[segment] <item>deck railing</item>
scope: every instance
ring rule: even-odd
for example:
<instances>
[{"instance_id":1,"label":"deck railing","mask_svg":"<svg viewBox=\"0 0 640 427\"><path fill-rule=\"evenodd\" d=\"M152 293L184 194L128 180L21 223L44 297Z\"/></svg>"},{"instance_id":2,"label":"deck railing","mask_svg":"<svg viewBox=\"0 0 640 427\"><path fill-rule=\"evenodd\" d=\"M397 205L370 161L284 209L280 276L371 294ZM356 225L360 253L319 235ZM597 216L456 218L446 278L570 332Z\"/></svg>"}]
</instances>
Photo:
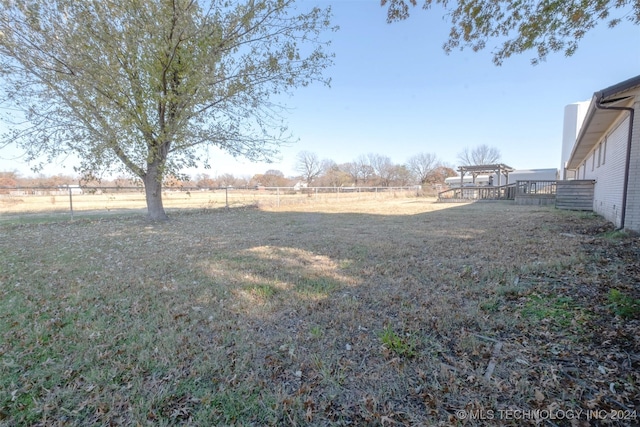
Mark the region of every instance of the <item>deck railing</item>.
<instances>
[{"instance_id":1,"label":"deck railing","mask_svg":"<svg viewBox=\"0 0 640 427\"><path fill-rule=\"evenodd\" d=\"M542 180L518 180L517 183L517 196L538 195L556 195L556 181Z\"/></svg>"},{"instance_id":2,"label":"deck railing","mask_svg":"<svg viewBox=\"0 0 640 427\"><path fill-rule=\"evenodd\" d=\"M517 200L521 200L522 204L547 204L552 203L555 198L556 192L556 180L520 180L515 183L499 186L468 186L452 188L441 192L438 195L439 201L458 201L489 200ZM537 200L545 199L542 203Z\"/></svg>"},{"instance_id":3,"label":"deck railing","mask_svg":"<svg viewBox=\"0 0 640 427\"><path fill-rule=\"evenodd\" d=\"M449 201L492 200L514 200L516 192L516 184L508 184L501 186L468 186L449 189L439 193L438 196L439 201Z\"/></svg>"}]
</instances>

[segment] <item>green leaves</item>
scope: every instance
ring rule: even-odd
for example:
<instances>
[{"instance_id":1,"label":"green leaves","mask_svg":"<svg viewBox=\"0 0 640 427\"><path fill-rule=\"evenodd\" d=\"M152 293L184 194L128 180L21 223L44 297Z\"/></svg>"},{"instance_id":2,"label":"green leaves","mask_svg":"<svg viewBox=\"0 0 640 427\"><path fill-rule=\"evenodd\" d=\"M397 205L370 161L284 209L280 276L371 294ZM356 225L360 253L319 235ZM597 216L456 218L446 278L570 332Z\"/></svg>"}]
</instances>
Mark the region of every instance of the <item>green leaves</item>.
<instances>
[{"instance_id":1,"label":"green leaves","mask_svg":"<svg viewBox=\"0 0 640 427\"><path fill-rule=\"evenodd\" d=\"M270 96L316 82L329 84L322 74L332 63L332 55L326 52L328 42L321 39L330 28L330 10L296 8L293 0L248 0L241 2L204 2L155 0L151 1L82 1L57 0L44 3L19 0L0 3L0 67L6 75L1 87L2 97L24 112L29 131L15 133L12 138L34 158L42 154L58 155L61 149L74 151L82 160L81 170L86 173L121 167L142 178L152 169L160 171L160 179L167 173L178 173L182 168L195 165L210 146L217 146L234 154L262 160L269 159L289 137L281 129L281 108L271 103Z\"/></svg>"},{"instance_id":2,"label":"green leaves","mask_svg":"<svg viewBox=\"0 0 640 427\"><path fill-rule=\"evenodd\" d=\"M466 0L455 2L444 0L424 0L422 8L427 9L433 4L439 4L444 7L452 25L448 41L444 45L444 50L449 53L458 48L469 47L475 51L484 49L490 40L494 40L496 44L493 53L493 60L496 65L501 65L503 61L513 55L533 50L536 56L531 60L533 64L544 61L549 53L561 51L569 57L574 54L582 37L600 22L608 20L607 25L613 28L625 19L635 24L640 23L640 3L632 0L574 0L570 1L548 0L541 1L531 0L508 1L502 0ZM382 0L380 5L388 7L387 22L393 22L410 18L410 7L418 4L417 0Z\"/></svg>"}]
</instances>

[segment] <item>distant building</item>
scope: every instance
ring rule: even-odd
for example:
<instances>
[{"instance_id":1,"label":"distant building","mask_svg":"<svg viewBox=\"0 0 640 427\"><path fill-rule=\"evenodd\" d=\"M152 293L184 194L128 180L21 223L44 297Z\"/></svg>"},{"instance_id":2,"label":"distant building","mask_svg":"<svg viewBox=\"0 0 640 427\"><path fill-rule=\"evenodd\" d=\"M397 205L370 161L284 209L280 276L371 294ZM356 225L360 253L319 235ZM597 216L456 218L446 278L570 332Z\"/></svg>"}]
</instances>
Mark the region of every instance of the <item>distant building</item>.
<instances>
[{"instance_id":1,"label":"distant building","mask_svg":"<svg viewBox=\"0 0 640 427\"><path fill-rule=\"evenodd\" d=\"M560 175L560 179L565 180L572 179L576 179L575 175L575 171L566 169L566 164L571 156L572 151L589 106L590 101L585 101L581 102L575 103L566 106L564 112L563 132Z\"/></svg>"},{"instance_id":2,"label":"distant building","mask_svg":"<svg viewBox=\"0 0 640 427\"><path fill-rule=\"evenodd\" d=\"M473 177L469 175L465 175L462 179L462 181L460 175L458 175L453 177L449 177L445 179L445 184L451 187L459 187L461 182L463 183L464 186L470 185L474 185ZM489 185L490 179L490 175L478 175L475 179L475 185L481 186L485 186Z\"/></svg>"},{"instance_id":3,"label":"distant building","mask_svg":"<svg viewBox=\"0 0 640 427\"><path fill-rule=\"evenodd\" d=\"M308 184L307 182L299 181L293 186L293 188L295 191L299 191L302 189L308 188Z\"/></svg>"},{"instance_id":4,"label":"distant building","mask_svg":"<svg viewBox=\"0 0 640 427\"><path fill-rule=\"evenodd\" d=\"M58 188L57 192L62 195L69 194L70 192L75 195L78 194L84 194L82 189L79 185L75 185L67 184L65 185L60 185L56 188Z\"/></svg>"},{"instance_id":5,"label":"distant building","mask_svg":"<svg viewBox=\"0 0 640 427\"><path fill-rule=\"evenodd\" d=\"M565 108L561 175L566 179L585 180L594 180L593 210L619 227L640 232L640 113L640 75L594 93L590 102L571 104Z\"/></svg>"},{"instance_id":6,"label":"distant building","mask_svg":"<svg viewBox=\"0 0 640 427\"><path fill-rule=\"evenodd\" d=\"M558 179L558 169L551 168L549 169L525 169L519 170L517 169L509 173L507 177L502 177L501 185L511 184L515 183L519 180L529 180L554 181ZM496 185L499 181L496 173L489 175L479 175L476 177L475 184L481 186ZM451 187L459 187L461 180L459 174L458 176L446 178L444 183ZM464 185L473 185L473 178L469 175L465 175L463 181Z\"/></svg>"}]
</instances>

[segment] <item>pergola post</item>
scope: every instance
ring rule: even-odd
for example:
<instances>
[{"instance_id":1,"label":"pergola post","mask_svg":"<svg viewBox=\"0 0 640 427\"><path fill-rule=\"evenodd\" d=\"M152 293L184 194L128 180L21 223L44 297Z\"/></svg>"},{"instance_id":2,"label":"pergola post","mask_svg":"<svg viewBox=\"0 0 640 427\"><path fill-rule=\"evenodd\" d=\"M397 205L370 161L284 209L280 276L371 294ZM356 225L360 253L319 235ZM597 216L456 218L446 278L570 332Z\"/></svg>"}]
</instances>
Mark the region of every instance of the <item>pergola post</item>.
<instances>
[{"instance_id":1,"label":"pergola post","mask_svg":"<svg viewBox=\"0 0 640 427\"><path fill-rule=\"evenodd\" d=\"M463 186L464 182L464 175L469 172L472 176L472 180L474 185L476 184L476 180L479 175L486 174L497 174L497 187L502 186L502 176L504 175L506 180L505 185L508 184L508 174L514 171L514 169L504 164L493 164L491 165L484 165L462 166L458 168L461 180L460 185Z\"/></svg>"}]
</instances>

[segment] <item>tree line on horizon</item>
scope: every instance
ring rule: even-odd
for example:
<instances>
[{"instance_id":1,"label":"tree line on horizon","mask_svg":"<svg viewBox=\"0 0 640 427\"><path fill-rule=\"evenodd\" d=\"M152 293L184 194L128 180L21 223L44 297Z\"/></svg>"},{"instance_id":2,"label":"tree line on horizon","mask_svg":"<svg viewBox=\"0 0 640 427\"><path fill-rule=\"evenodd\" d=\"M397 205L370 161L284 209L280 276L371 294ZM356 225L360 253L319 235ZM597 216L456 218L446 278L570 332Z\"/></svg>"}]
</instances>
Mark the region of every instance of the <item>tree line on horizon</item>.
<instances>
[{"instance_id":1,"label":"tree line on horizon","mask_svg":"<svg viewBox=\"0 0 640 427\"><path fill-rule=\"evenodd\" d=\"M200 173L193 176L186 175L178 177L171 175L164 178L163 188L197 188L206 189L221 188L292 187L299 183L317 187L343 187L348 186L369 187L405 186L418 184L427 185L442 184L447 177L457 175L449 166L439 165L433 168L423 183L407 166L384 162L378 165L379 169L365 162L351 162L338 164L330 160L324 160L321 169L315 174L310 182L304 179L303 175L287 176L279 169L271 169L259 174L238 176L230 173L226 173L214 176L206 173ZM36 188L52 188L68 185L103 188L114 187L140 187L141 183L134 178L120 177L113 179L85 179L67 174L24 176L15 171L2 171L0 175L0 189L25 187Z\"/></svg>"},{"instance_id":2,"label":"tree line on horizon","mask_svg":"<svg viewBox=\"0 0 640 427\"><path fill-rule=\"evenodd\" d=\"M193 175L166 175L163 181L163 188L219 188L292 187L299 183L317 187L382 187L420 185L426 188L444 184L446 178L458 175L452 166L440 160L435 153L420 153L412 156L403 164L396 164L387 156L374 153L359 156L352 161L339 164L331 159L321 159L315 152L302 151L296 156L294 168L298 175L288 176L278 169L270 169L260 174L239 176L229 173L214 176L204 173ZM34 187L49 188L65 185L78 185L86 187L135 187L143 185L140 181L130 177L120 177L109 179L101 179L91 175L77 177L63 174L48 176L41 174L34 177L22 177L18 171L0 171L0 188L25 187ZM498 149L483 144L472 149L466 148L458 154L458 161L463 165L486 164L494 163L500 160L500 153Z\"/></svg>"}]
</instances>

